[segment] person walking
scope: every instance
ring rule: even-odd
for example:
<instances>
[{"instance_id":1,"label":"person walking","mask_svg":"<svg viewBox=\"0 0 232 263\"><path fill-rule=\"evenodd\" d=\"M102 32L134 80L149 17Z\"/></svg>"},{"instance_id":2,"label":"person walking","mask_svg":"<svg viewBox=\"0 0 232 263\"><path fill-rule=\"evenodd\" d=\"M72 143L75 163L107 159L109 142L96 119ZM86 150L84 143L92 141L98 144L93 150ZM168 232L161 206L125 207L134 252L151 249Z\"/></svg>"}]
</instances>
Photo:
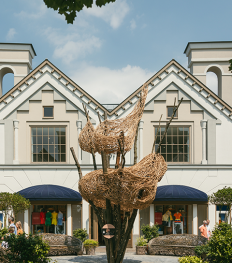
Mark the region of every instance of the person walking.
<instances>
[{"instance_id":1,"label":"person walking","mask_svg":"<svg viewBox=\"0 0 232 263\"><path fill-rule=\"evenodd\" d=\"M14 227L15 231L14 229L14 234L17 235L17 228L14 223L14 217L13 216L9 216L8 221L10 225L8 226L10 227Z\"/></svg>"},{"instance_id":2,"label":"person walking","mask_svg":"<svg viewBox=\"0 0 232 263\"><path fill-rule=\"evenodd\" d=\"M23 234L23 231L21 221L17 221L19 222L16 222L17 231L17 235L22 234Z\"/></svg>"},{"instance_id":3,"label":"person walking","mask_svg":"<svg viewBox=\"0 0 232 263\"><path fill-rule=\"evenodd\" d=\"M201 237L202 236L208 239L207 232L207 223L205 219L203 222L203 224L204 225L200 226Z\"/></svg>"}]
</instances>

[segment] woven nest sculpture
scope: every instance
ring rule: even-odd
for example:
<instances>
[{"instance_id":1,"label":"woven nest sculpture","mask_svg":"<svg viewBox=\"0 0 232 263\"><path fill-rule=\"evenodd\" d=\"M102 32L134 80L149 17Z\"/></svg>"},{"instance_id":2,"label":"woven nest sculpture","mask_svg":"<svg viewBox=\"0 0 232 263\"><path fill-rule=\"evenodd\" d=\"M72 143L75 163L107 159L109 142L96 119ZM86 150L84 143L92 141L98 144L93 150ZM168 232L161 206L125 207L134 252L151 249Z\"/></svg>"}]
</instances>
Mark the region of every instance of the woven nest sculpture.
<instances>
[{"instance_id":1,"label":"woven nest sculpture","mask_svg":"<svg viewBox=\"0 0 232 263\"><path fill-rule=\"evenodd\" d=\"M103 174L103 170L95 170L85 175L79 182L79 192L86 201L92 200L96 207L106 208L106 198L110 200L112 204L120 204L122 210L127 211L131 211L134 209L143 209L149 206L155 198L157 186L157 183L161 180L167 169L167 165L163 157L159 154L152 153L148 155L137 164L128 168L108 169L107 174Z\"/></svg>"},{"instance_id":2,"label":"woven nest sculpture","mask_svg":"<svg viewBox=\"0 0 232 263\"><path fill-rule=\"evenodd\" d=\"M106 120L99 124L95 130L89 119L88 119L87 123L81 132L79 136L79 144L82 150L92 153L92 148L96 152L101 154L101 150L108 154L120 152L118 141L122 132L124 133L124 149L125 153L130 151L133 145L136 132L138 124L142 116L148 91L148 88L144 85L141 92L140 97L132 112L124 118L113 120Z\"/></svg>"}]
</instances>

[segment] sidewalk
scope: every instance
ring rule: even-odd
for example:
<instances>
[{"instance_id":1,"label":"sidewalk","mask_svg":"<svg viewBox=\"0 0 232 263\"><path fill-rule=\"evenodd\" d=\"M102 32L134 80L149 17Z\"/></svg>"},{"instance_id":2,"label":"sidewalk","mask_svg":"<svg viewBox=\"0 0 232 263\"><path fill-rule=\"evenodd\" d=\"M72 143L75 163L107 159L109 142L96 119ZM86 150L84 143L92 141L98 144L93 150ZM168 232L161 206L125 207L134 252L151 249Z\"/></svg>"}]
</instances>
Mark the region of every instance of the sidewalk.
<instances>
[{"instance_id":1,"label":"sidewalk","mask_svg":"<svg viewBox=\"0 0 232 263\"><path fill-rule=\"evenodd\" d=\"M123 261L125 263L148 263L152 262L159 263L178 263L178 257L169 256L165 256L145 255L135 255L135 252L132 253L128 252L130 253L126 253L126 254ZM96 255L94 256L89 256L85 255L79 256L67 256L51 257L52 260L56 260L57 262L58 263L80 262L91 263L107 263L106 253L96 253Z\"/></svg>"}]
</instances>

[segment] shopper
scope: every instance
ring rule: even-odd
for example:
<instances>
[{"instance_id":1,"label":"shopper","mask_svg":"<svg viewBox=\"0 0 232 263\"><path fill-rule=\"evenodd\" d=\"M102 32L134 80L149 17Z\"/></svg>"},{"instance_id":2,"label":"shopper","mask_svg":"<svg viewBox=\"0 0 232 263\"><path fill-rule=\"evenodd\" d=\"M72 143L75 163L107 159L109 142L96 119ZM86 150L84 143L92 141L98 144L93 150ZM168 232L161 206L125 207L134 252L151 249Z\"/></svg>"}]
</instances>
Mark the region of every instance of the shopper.
<instances>
[{"instance_id":1,"label":"shopper","mask_svg":"<svg viewBox=\"0 0 232 263\"><path fill-rule=\"evenodd\" d=\"M201 236L202 236L208 239L207 232L207 221L205 220L204 219L203 224L200 228Z\"/></svg>"},{"instance_id":2,"label":"shopper","mask_svg":"<svg viewBox=\"0 0 232 263\"><path fill-rule=\"evenodd\" d=\"M23 231L21 221L19 221L16 223L17 231L17 235L22 234L23 234Z\"/></svg>"},{"instance_id":3,"label":"shopper","mask_svg":"<svg viewBox=\"0 0 232 263\"><path fill-rule=\"evenodd\" d=\"M211 220L207 219L207 234L208 240L211 236L211 230L210 225L210 221Z\"/></svg>"},{"instance_id":4,"label":"shopper","mask_svg":"<svg viewBox=\"0 0 232 263\"><path fill-rule=\"evenodd\" d=\"M12 226L10 227L9 227L8 232L9 233L5 235L8 236L9 236L14 233L15 228ZM1 247L7 249L9 248L8 242L4 241L2 241ZM4 237L1 238L4 239Z\"/></svg>"},{"instance_id":5,"label":"shopper","mask_svg":"<svg viewBox=\"0 0 232 263\"><path fill-rule=\"evenodd\" d=\"M13 216L9 216L8 221L10 225L8 226L10 227L14 227L15 231L14 229L14 234L17 235L17 228L14 223L14 217Z\"/></svg>"}]
</instances>

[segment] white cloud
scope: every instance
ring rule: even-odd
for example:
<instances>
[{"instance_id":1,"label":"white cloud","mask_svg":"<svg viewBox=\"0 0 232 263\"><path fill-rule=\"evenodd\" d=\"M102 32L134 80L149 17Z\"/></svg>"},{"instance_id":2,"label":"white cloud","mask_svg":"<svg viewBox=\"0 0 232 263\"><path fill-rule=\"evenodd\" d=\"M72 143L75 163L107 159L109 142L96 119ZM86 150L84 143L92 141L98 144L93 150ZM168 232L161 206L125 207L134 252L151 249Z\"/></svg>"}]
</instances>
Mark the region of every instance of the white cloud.
<instances>
[{"instance_id":1,"label":"white cloud","mask_svg":"<svg viewBox=\"0 0 232 263\"><path fill-rule=\"evenodd\" d=\"M136 23L134 19L133 18L130 22L130 26L133 31L137 26Z\"/></svg>"},{"instance_id":2,"label":"white cloud","mask_svg":"<svg viewBox=\"0 0 232 263\"><path fill-rule=\"evenodd\" d=\"M27 20L30 19L39 19L43 16L44 16L48 9L44 2L40 0L34 1L23 0L29 9L25 11L25 10L22 11L18 13L14 13L16 14L14 15L24 19L26 18Z\"/></svg>"},{"instance_id":3,"label":"white cloud","mask_svg":"<svg viewBox=\"0 0 232 263\"><path fill-rule=\"evenodd\" d=\"M87 35L81 34L81 35L73 30L69 33L64 34L60 30L56 30L52 28L48 28L44 33L48 39L50 43L54 46L54 52L53 54L55 58L61 58L64 63L68 64L76 59L85 57L87 54L92 53L95 49L99 49L101 47L101 43L100 39L92 35Z\"/></svg>"},{"instance_id":4,"label":"white cloud","mask_svg":"<svg viewBox=\"0 0 232 263\"><path fill-rule=\"evenodd\" d=\"M8 41L13 39L16 33L16 32L14 28L10 28L6 36L6 38Z\"/></svg>"},{"instance_id":5,"label":"white cloud","mask_svg":"<svg viewBox=\"0 0 232 263\"><path fill-rule=\"evenodd\" d=\"M115 70L110 69L106 67L96 67L87 65L83 66L83 64L79 69L69 75L74 81L88 92L92 96L101 103L107 104L108 103L115 103L117 104L121 102L138 88L154 74L154 73L136 66L127 65L127 66L121 69Z\"/></svg>"},{"instance_id":6,"label":"white cloud","mask_svg":"<svg viewBox=\"0 0 232 263\"><path fill-rule=\"evenodd\" d=\"M110 24L111 27L115 29L119 27L122 23L125 17L129 11L130 9L126 1L127 0L117 0L116 2L107 4L106 5L101 7L97 7L95 3L93 4L92 8L85 8L83 9L86 14L94 16L102 19L106 22Z\"/></svg>"}]
</instances>

